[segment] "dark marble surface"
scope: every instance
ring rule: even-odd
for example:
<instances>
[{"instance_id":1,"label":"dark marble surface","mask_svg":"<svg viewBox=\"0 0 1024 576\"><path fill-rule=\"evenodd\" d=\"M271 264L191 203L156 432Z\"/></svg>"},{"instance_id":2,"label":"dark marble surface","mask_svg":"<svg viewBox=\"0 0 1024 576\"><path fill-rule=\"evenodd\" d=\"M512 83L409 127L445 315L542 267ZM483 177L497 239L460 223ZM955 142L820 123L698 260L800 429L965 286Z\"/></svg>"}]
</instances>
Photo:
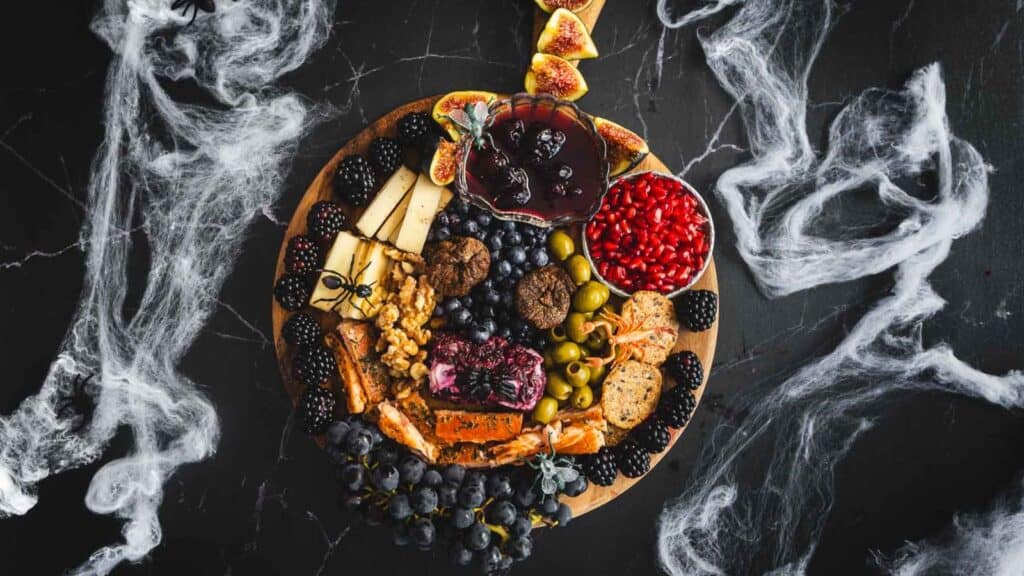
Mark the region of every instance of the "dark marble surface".
<instances>
[{"instance_id":1,"label":"dark marble surface","mask_svg":"<svg viewBox=\"0 0 1024 576\"><path fill-rule=\"evenodd\" d=\"M148 560L118 569L117 574L449 574L445 558L392 547L384 530L361 528L337 508L331 465L307 438L289 426L291 411L278 376L270 340L270 286L283 228L266 218L257 222L221 298L221 308L182 366L212 397L222 421L222 438L215 458L183 469L171 480L161 513L164 541ZM952 254L932 278L949 305L926 329L927 341L949 341L962 358L991 373L1020 367L1024 353L1024 233L1024 157L1020 134L1024 120L1024 15L1018 2L990 0L862 0L839 20L810 79L812 135L819 136L844 100L870 86L898 87L916 68L938 60L944 66L952 130L974 144L993 166L990 211L982 229L954 243ZM1 414L37 390L69 321L81 286L83 254L77 240L90 162L102 134L101 96L109 52L89 31L90 2L8 2L2 22L3 81L0 87L0 303ZM659 510L685 487L713 427L743 418L735 408L737 395L781 376L834 346L854 320L892 283L889 274L769 301L760 296L732 247L728 218L712 200L722 238L716 255L723 300L719 349L706 400L686 435L642 485L599 511L540 538L532 560L519 571L537 574L651 574L657 571L654 544ZM516 90L527 59L533 5L525 0L392 2L343 0L329 44L287 80L313 100L333 104L333 116L303 143L276 214L286 220L321 163L367 122L410 99L463 87ZM835 473L838 499L810 568L812 574L870 574L870 556L943 531L956 511L983 509L1019 477L1024 418L977 401L941 394L916 394L894 400ZM720 125L731 104L707 70L693 29L663 33L647 0L609 0L594 37L604 56L582 66L592 90L582 105L642 132L673 171L688 168L687 179L706 191L723 170L745 157L737 119ZM0 574L57 574L74 567L99 546L119 539L120 521L91 514L81 500L97 464L42 482L39 504L27 516L0 520ZM109 454L123 453L125 443L114 441Z\"/></svg>"}]
</instances>

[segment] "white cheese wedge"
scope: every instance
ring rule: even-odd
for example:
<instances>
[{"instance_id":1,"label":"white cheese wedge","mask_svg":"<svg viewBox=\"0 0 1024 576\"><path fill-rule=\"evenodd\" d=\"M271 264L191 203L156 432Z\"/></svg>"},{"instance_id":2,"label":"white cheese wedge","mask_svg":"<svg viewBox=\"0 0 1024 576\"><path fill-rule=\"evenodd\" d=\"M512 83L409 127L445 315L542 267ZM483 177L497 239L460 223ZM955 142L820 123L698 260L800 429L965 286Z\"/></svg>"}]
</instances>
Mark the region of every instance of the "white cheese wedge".
<instances>
[{"instance_id":1,"label":"white cheese wedge","mask_svg":"<svg viewBox=\"0 0 1024 576\"><path fill-rule=\"evenodd\" d=\"M439 213L444 210L451 200L453 199L454 195L448 188L444 188L442 191L441 199L440 199L437 211Z\"/></svg>"},{"instance_id":2,"label":"white cheese wedge","mask_svg":"<svg viewBox=\"0 0 1024 576\"><path fill-rule=\"evenodd\" d=\"M353 294L346 304L337 311L342 317L358 320L368 319L376 316L382 306L386 296L386 281L390 265L390 260L384 253L386 247L383 243L372 241L363 241L357 255L356 262L351 271L351 280L357 286L368 286L371 290L371 295L366 298L361 298Z\"/></svg>"},{"instance_id":3,"label":"white cheese wedge","mask_svg":"<svg viewBox=\"0 0 1024 576\"><path fill-rule=\"evenodd\" d=\"M375 235L378 240L385 241L390 241L392 237L396 235L405 217L412 198L411 187L403 199L380 228Z\"/></svg>"},{"instance_id":4,"label":"white cheese wedge","mask_svg":"<svg viewBox=\"0 0 1024 576\"><path fill-rule=\"evenodd\" d=\"M393 175L389 178L378 192L356 223L356 229L364 235L370 238L377 236L379 231L410 191L416 181L416 173L401 165Z\"/></svg>"},{"instance_id":5,"label":"white cheese wedge","mask_svg":"<svg viewBox=\"0 0 1024 576\"><path fill-rule=\"evenodd\" d=\"M413 189L409 206L402 224L394 240L394 244L400 249L409 252L420 254L426 241L427 234L437 212L444 188L436 185L426 175L420 174Z\"/></svg>"},{"instance_id":6,"label":"white cheese wedge","mask_svg":"<svg viewBox=\"0 0 1024 576\"><path fill-rule=\"evenodd\" d=\"M310 300L310 306L326 311L334 309L343 291L339 288L330 288L324 283L324 279L330 276L337 277L338 275L348 277L356 260L356 253L361 243L360 239L347 232L339 232L325 260L324 269L332 272L323 272L319 275Z\"/></svg>"}]
</instances>

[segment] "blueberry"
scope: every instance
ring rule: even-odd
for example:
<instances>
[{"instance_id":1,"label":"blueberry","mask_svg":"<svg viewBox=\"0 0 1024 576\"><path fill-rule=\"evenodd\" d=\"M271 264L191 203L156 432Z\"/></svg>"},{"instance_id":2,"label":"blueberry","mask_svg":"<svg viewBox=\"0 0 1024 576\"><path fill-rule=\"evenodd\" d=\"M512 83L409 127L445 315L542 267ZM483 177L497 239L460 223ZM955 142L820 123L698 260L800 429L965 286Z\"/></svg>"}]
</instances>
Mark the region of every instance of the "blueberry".
<instances>
[{"instance_id":1,"label":"blueberry","mask_svg":"<svg viewBox=\"0 0 1024 576\"><path fill-rule=\"evenodd\" d=\"M502 230L507 233L511 233L516 231L517 227L516 222L507 220L502 223Z\"/></svg>"},{"instance_id":2,"label":"blueberry","mask_svg":"<svg viewBox=\"0 0 1024 576\"><path fill-rule=\"evenodd\" d=\"M489 546L491 539L491 531L481 523L477 522L470 526L464 535L464 544L469 550L478 551L483 550Z\"/></svg>"},{"instance_id":3,"label":"blueberry","mask_svg":"<svg viewBox=\"0 0 1024 576\"><path fill-rule=\"evenodd\" d=\"M435 223L439 226L447 226L451 223L451 219L450 215L446 212L442 212L435 218Z\"/></svg>"},{"instance_id":4,"label":"blueberry","mask_svg":"<svg viewBox=\"0 0 1024 576\"><path fill-rule=\"evenodd\" d=\"M388 447L383 447L378 450L374 451L371 456L372 463L379 465L384 464L395 464L398 460L398 453L394 448Z\"/></svg>"},{"instance_id":5,"label":"blueberry","mask_svg":"<svg viewBox=\"0 0 1024 576\"><path fill-rule=\"evenodd\" d=\"M483 487L479 485L466 483L459 491L458 498L459 504L467 508L475 508L480 506L484 502L485 496L485 492Z\"/></svg>"},{"instance_id":6,"label":"blueberry","mask_svg":"<svg viewBox=\"0 0 1024 576\"><path fill-rule=\"evenodd\" d=\"M543 267L549 263L549 257L547 251L543 249L535 249L530 255L530 259L531 263L538 267Z\"/></svg>"},{"instance_id":7,"label":"blueberry","mask_svg":"<svg viewBox=\"0 0 1024 576\"><path fill-rule=\"evenodd\" d=\"M446 467L443 472L444 481L453 483L456 485L460 485L463 481L466 475L466 468L457 464L453 464Z\"/></svg>"},{"instance_id":8,"label":"blueberry","mask_svg":"<svg viewBox=\"0 0 1024 576\"><path fill-rule=\"evenodd\" d=\"M510 526L515 520L517 513L516 509L513 503L507 500L498 500L489 505L487 512L487 518L490 523L505 526Z\"/></svg>"},{"instance_id":9,"label":"blueberry","mask_svg":"<svg viewBox=\"0 0 1024 576\"><path fill-rule=\"evenodd\" d=\"M515 520L510 529L511 535L515 538L519 538L528 535L532 530L532 521L526 516L518 516Z\"/></svg>"},{"instance_id":10,"label":"blueberry","mask_svg":"<svg viewBox=\"0 0 1024 576\"><path fill-rule=\"evenodd\" d=\"M444 307L447 312L451 313L456 311L462 307L462 303L456 298L450 298L444 302Z\"/></svg>"},{"instance_id":11,"label":"blueberry","mask_svg":"<svg viewBox=\"0 0 1024 576\"><path fill-rule=\"evenodd\" d=\"M409 530L412 541L421 549L428 549L433 545L435 537L435 527L429 518L416 518L412 523Z\"/></svg>"},{"instance_id":12,"label":"blueberry","mask_svg":"<svg viewBox=\"0 0 1024 576\"><path fill-rule=\"evenodd\" d=\"M327 442L333 446L340 446L343 442L350 429L350 427L348 423L344 421L335 421L328 426L326 433Z\"/></svg>"},{"instance_id":13,"label":"blueberry","mask_svg":"<svg viewBox=\"0 0 1024 576\"><path fill-rule=\"evenodd\" d=\"M486 212L482 212L476 216L476 220L478 224L482 227L486 227L490 225L492 218L491 214Z\"/></svg>"},{"instance_id":14,"label":"blueberry","mask_svg":"<svg viewBox=\"0 0 1024 576\"><path fill-rule=\"evenodd\" d=\"M478 223L474 220L468 220L462 223L461 230L464 235L474 235L479 231L479 227Z\"/></svg>"},{"instance_id":15,"label":"blueberry","mask_svg":"<svg viewBox=\"0 0 1024 576\"><path fill-rule=\"evenodd\" d=\"M481 325L477 324L474 324L469 331L469 337L475 344L482 344L490 338L491 334L488 330Z\"/></svg>"},{"instance_id":16,"label":"blueberry","mask_svg":"<svg viewBox=\"0 0 1024 576\"><path fill-rule=\"evenodd\" d=\"M416 456L409 455L401 460L398 467L400 474L400 478L403 483L415 485L419 483L423 476L426 470L426 466L425 462Z\"/></svg>"},{"instance_id":17,"label":"blueberry","mask_svg":"<svg viewBox=\"0 0 1024 576\"><path fill-rule=\"evenodd\" d=\"M485 304L478 307L475 315L479 318L483 319L487 319L484 323L486 326L486 322L490 322L489 318L490 319L495 317L495 312L494 307L490 305ZM490 333L494 331L494 329L489 329Z\"/></svg>"},{"instance_id":18,"label":"blueberry","mask_svg":"<svg viewBox=\"0 0 1024 576\"><path fill-rule=\"evenodd\" d=\"M488 238L486 245L487 245L488 249L494 252L500 251L503 246L503 241L501 236L493 235Z\"/></svg>"},{"instance_id":19,"label":"blueberry","mask_svg":"<svg viewBox=\"0 0 1024 576\"><path fill-rule=\"evenodd\" d=\"M390 464L381 465L374 469L371 475L371 480L375 487L380 490L389 492L396 489L398 486L400 478L398 470L394 465Z\"/></svg>"},{"instance_id":20,"label":"blueberry","mask_svg":"<svg viewBox=\"0 0 1024 576\"><path fill-rule=\"evenodd\" d=\"M452 202L453 211L457 214L463 215L468 214L470 209L470 205L464 200L459 198Z\"/></svg>"},{"instance_id":21,"label":"blueberry","mask_svg":"<svg viewBox=\"0 0 1024 576\"><path fill-rule=\"evenodd\" d=\"M504 277L509 275L512 271L512 265L508 261L504 260L500 260L497 264L495 272L498 277Z\"/></svg>"},{"instance_id":22,"label":"blueberry","mask_svg":"<svg viewBox=\"0 0 1024 576\"><path fill-rule=\"evenodd\" d=\"M435 488L441 485L443 481L441 473L435 469L429 469L424 474L421 480L422 485Z\"/></svg>"},{"instance_id":23,"label":"blueberry","mask_svg":"<svg viewBox=\"0 0 1024 576\"><path fill-rule=\"evenodd\" d=\"M511 337L511 330L508 326L504 326L498 329L497 335L507 340Z\"/></svg>"},{"instance_id":24,"label":"blueberry","mask_svg":"<svg viewBox=\"0 0 1024 576\"><path fill-rule=\"evenodd\" d=\"M451 522L456 529L465 529L472 525L475 521L475 516L473 510L463 507L455 507L451 513Z\"/></svg>"},{"instance_id":25,"label":"blueberry","mask_svg":"<svg viewBox=\"0 0 1024 576\"><path fill-rule=\"evenodd\" d=\"M520 246L513 246L512 248L506 251L506 255L510 263L517 265L524 263L527 259L526 251Z\"/></svg>"},{"instance_id":26,"label":"blueberry","mask_svg":"<svg viewBox=\"0 0 1024 576\"><path fill-rule=\"evenodd\" d=\"M497 473L490 476L486 482L486 488L488 496L494 497L500 499L508 498L512 493L511 483L507 475Z\"/></svg>"},{"instance_id":27,"label":"blueberry","mask_svg":"<svg viewBox=\"0 0 1024 576\"><path fill-rule=\"evenodd\" d=\"M357 457L366 456L372 447L373 438L369 431L365 429L350 431L345 440L345 450L350 456Z\"/></svg>"},{"instance_id":28,"label":"blueberry","mask_svg":"<svg viewBox=\"0 0 1024 576\"><path fill-rule=\"evenodd\" d=\"M554 497L548 497L543 500L540 508L541 512L546 516L553 516L557 512L559 508L559 504Z\"/></svg>"},{"instance_id":29,"label":"blueberry","mask_svg":"<svg viewBox=\"0 0 1024 576\"><path fill-rule=\"evenodd\" d=\"M518 231L512 231L506 235L505 241L508 245L513 247L521 244L523 238L522 234Z\"/></svg>"},{"instance_id":30,"label":"blueberry","mask_svg":"<svg viewBox=\"0 0 1024 576\"><path fill-rule=\"evenodd\" d=\"M351 492L359 491L363 487L365 479L365 470L362 465L355 463L349 463L342 467L340 473L340 483L346 489Z\"/></svg>"},{"instance_id":31,"label":"blueberry","mask_svg":"<svg viewBox=\"0 0 1024 576\"><path fill-rule=\"evenodd\" d=\"M586 491L588 484L586 477L584 475L580 474L575 481L565 484L563 492L570 497L574 497L579 495Z\"/></svg>"},{"instance_id":32,"label":"blueberry","mask_svg":"<svg viewBox=\"0 0 1024 576\"><path fill-rule=\"evenodd\" d=\"M511 277L517 280L521 279L525 275L525 271L521 267L517 267L512 270Z\"/></svg>"},{"instance_id":33,"label":"blueberry","mask_svg":"<svg viewBox=\"0 0 1024 576\"><path fill-rule=\"evenodd\" d=\"M554 516L555 521L557 522L559 527L563 527L568 525L572 518L572 512L568 505L563 503L559 504Z\"/></svg>"},{"instance_id":34,"label":"blueberry","mask_svg":"<svg viewBox=\"0 0 1024 576\"><path fill-rule=\"evenodd\" d=\"M408 496L404 494L396 494L389 500L389 513L390 517L396 520L403 520L412 515L413 510L410 504Z\"/></svg>"},{"instance_id":35,"label":"blueberry","mask_svg":"<svg viewBox=\"0 0 1024 576\"><path fill-rule=\"evenodd\" d=\"M446 227L441 227L437 229L435 234L435 238L440 241L444 241L449 239L451 236L450 228Z\"/></svg>"},{"instance_id":36,"label":"blueberry","mask_svg":"<svg viewBox=\"0 0 1024 576\"><path fill-rule=\"evenodd\" d=\"M459 326L464 326L470 322L472 318L471 312L467 309L463 308L459 308L452 316L451 319L454 325Z\"/></svg>"},{"instance_id":37,"label":"blueberry","mask_svg":"<svg viewBox=\"0 0 1024 576\"><path fill-rule=\"evenodd\" d=\"M523 560L529 557L532 553L532 539L525 535L511 541L508 546L508 552L510 557L515 560Z\"/></svg>"},{"instance_id":38,"label":"blueberry","mask_svg":"<svg viewBox=\"0 0 1024 576\"><path fill-rule=\"evenodd\" d=\"M484 301L488 304L493 306L499 304L501 300L500 293L494 289L490 289L484 293Z\"/></svg>"},{"instance_id":39,"label":"blueberry","mask_svg":"<svg viewBox=\"0 0 1024 576\"><path fill-rule=\"evenodd\" d=\"M482 327L486 330L493 335L497 330L497 325L495 321L491 319L488 319L483 322Z\"/></svg>"},{"instance_id":40,"label":"blueberry","mask_svg":"<svg viewBox=\"0 0 1024 576\"><path fill-rule=\"evenodd\" d=\"M467 295L460 298L463 308L470 309L472 308L474 301L471 295Z\"/></svg>"},{"instance_id":41,"label":"blueberry","mask_svg":"<svg viewBox=\"0 0 1024 576\"><path fill-rule=\"evenodd\" d=\"M447 481L438 489L438 495L439 505L445 508L449 508L457 503L457 497L459 488L457 483Z\"/></svg>"},{"instance_id":42,"label":"blueberry","mask_svg":"<svg viewBox=\"0 0 1024 576\"><path fill-rule=\"evenodd\" d=\"M450 553L450 558L453 563L459 566L467 566L471 564L473 560L473 552L466 548L464 544L460 541L455 541L452 545Z\"/></svg>"},{"instance_id":43,"label":"blueberry","mask_svg":"<svg viewBox=\"0 0 1024 576\"><path fill-rule=\"evenodd\" d=\"M439 500L437 492L432 488L425 486L418 486L414 491L411 498L411 503L413 508L417 514L424 515L433 513L437 508Z\"/></svg>"}]
</instances>

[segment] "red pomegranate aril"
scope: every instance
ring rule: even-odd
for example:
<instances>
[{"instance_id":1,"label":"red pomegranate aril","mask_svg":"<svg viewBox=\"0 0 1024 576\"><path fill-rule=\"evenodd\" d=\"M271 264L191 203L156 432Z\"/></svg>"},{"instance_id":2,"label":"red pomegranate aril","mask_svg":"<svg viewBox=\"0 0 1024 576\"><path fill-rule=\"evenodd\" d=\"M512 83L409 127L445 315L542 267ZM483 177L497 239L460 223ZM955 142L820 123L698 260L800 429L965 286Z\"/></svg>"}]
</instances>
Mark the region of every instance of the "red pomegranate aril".
<instances>
[{"instance_id":1,"label":"red pomegranate aril","mask_svg":"<svg viewBox=\"0 0 1024 576\"><path fill-rule=\"evenodd\" d=\"M642 289L670 293L688 284L703 267L709 255L710 243L707 234L707 219L696 196L677 180L653 172L619 180L610 188L597 215L586 226L584 232L598 275L627 292Z\"/></svg>"}]
</instances>

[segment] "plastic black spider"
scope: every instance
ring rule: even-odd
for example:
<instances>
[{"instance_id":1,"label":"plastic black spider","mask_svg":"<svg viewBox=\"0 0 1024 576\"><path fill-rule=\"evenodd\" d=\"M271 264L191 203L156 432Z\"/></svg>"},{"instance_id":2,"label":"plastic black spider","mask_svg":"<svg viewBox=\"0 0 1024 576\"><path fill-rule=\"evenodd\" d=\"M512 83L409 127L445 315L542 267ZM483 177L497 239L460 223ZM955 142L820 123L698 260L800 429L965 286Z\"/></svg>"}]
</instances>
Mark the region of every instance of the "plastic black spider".
<instances>
[{"instance_id":1,"label":"plastic black spider","mask_svg":"<svg viewBox=\"0 0 1024 576\"><path fill-rule=\"evenodd\" d=\"M189 10L192 9L192 16L189 22L189 26L194 22L200 10L207 13L213 13L216 9L215 0L175 0L171 7L172 11L181 8L181 16L187 16Z\"/></svg>"},{"instance_id":2,"label":"plastic black spider","mask_svg":"<svg viewBox=\"0 0 1024 576\"><path fill-rule=\"evenodd\" d=\"M333 302L332 309L335 309L346 302L351 302L353 297L364 299L370 298L373 294L374 281L364 285L358 282L370 263L368 262L355 276L351 278L328 269L317 270L325 275L320 282L328 289L341 291L339 295L333 298L321 298L313 302ZM366 313L358 305L353 302L351 306L366 318Z\"/></svg>"},{"instance_id":3,"label":"plastic black spider","mask_svg":"<svg viewBox=\"0 0 1024 576\"><path fill-rule=\"evenodd\" d=\"M78 418L71 431L77 434L91 419L95 409L94 390L90 382L96 374L91 374L86 377L77 375L72 382L71 394L58 401L56 407L57 417L65 420Z\"/></svg>"}]
</instances>

